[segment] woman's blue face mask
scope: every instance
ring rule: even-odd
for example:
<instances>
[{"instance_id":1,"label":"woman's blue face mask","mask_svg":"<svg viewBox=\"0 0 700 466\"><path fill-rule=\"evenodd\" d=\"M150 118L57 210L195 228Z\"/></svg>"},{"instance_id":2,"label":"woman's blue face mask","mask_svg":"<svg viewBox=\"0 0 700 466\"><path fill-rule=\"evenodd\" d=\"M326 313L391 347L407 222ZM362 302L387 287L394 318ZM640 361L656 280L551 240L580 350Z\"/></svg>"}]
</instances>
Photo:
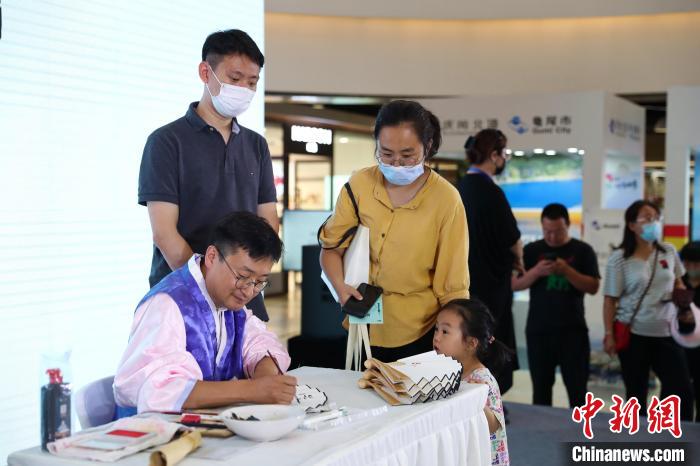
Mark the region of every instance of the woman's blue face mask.
<instances>
[{"instance_id":1,"label":"woman's blue face mask","mask_svg":"<svg viewBox=\"0 0 700 466\"><path fill-rule=\"evenodd\" d=\"M644 240L651 243L656 242L661 240L662 234L662 229L661 222L657 220L651 222L643 224L642 227L642 231L640 237Z\"/></svg>"},{"instance_id":2,"label":"woman's blue face mask","mask_svg":"<svg viewBox=\"0 0 700 466\"><path fill-rule=\"evenodd\" d=\"M381 162L381 159L379 162L379 168L386 180L391 184L403 186L411 184L423 174L425 169L422 162L410 167L387 165Z\"/></svg>"}]
</instances>

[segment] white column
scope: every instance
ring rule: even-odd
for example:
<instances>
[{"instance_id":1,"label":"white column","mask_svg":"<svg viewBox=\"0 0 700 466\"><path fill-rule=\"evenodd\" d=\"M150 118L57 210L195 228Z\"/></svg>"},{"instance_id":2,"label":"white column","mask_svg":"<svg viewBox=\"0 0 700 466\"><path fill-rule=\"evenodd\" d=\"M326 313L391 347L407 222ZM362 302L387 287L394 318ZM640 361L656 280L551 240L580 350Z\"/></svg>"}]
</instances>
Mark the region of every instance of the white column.
<instances>
[{"instance_id":1,"label":"white column","mask_svg":"<svg viewBox=\"0 0 700 466\"><path fill-rule=\"evenodd\" d=\"M666 171L665 204L665 239L680 247L688 240L689 215L690 153L692 147L700 145L700 87L675 87L668 90L666 149Z\"/></svg>"}]
</instances>

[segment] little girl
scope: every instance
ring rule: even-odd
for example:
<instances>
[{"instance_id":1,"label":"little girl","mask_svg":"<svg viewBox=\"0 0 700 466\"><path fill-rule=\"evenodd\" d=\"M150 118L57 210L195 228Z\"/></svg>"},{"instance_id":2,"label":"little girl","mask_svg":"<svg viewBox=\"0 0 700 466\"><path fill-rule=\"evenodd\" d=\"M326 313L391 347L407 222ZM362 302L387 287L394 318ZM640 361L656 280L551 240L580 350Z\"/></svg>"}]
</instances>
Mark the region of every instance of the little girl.
<instances>
[{"instance_id":1,"label":"little girl","mask_svg":"<svg viewBox=\"0 0 700 466\"><path fill-rule=\"evenodd\" d=\"M463 368L463 381L470 383L481 383L489 385L489 393L484 411L488 422L490 432L492 465L509 465L509 461L502 401L498 385L489 368L496 370L510 357L510 350L493 337L495 322L487 307L478 300L466 299L457 299L451 301L442 308L438 315L433 340L434 349L438 353L453 357L460 362Z\"/></svg>"}]
</instances>

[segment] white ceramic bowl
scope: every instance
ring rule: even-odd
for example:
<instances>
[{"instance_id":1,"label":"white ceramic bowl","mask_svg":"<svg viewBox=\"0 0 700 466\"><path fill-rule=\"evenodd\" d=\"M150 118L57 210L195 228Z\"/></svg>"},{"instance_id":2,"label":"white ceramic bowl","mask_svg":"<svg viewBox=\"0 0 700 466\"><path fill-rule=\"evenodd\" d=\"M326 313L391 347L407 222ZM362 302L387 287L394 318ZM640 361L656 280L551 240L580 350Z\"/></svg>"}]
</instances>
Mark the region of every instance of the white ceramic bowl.
<instances>
[{"instance_id":1,"label":"white ceramic bowl","mask_svg":"<svg viewBox=\"0 0 700 466\"><path fill-rule=\"evenodd\" d=\"M227 427L236 434L251 440L264 442L276 440L295 430L305 418L305 411L300 406L280 405L268 404L270 405L251 405L231 408L222 412L220 416ZM236 420L231 417L233 413L243 419L253 416L261 420Z\"/></svg>"}]
</instances>

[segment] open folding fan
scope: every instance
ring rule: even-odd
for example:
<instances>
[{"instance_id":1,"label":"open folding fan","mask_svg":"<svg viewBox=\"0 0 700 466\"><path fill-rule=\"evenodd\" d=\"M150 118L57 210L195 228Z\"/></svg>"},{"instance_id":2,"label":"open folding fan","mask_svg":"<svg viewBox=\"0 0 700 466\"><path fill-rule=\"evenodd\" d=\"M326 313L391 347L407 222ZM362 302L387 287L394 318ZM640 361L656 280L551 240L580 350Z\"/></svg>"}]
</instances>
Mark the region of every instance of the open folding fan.
<instances>
[{"instance_id":1,"label":"open folding fan","mask_svg":"<svg viewBox=\"0 0 700 466\"><path fill-rule=\"evenodd\" d=\"M386 401L392 405L413 404L446 397L454 393L459 389L462 373L462 368L459 362L447 356L439 355L433 351L414 356L389 363L385 363L372 358L368 359L365 363L366 369L358 383L361 388L372 388Z\"/></svg>"}]
</instances>

